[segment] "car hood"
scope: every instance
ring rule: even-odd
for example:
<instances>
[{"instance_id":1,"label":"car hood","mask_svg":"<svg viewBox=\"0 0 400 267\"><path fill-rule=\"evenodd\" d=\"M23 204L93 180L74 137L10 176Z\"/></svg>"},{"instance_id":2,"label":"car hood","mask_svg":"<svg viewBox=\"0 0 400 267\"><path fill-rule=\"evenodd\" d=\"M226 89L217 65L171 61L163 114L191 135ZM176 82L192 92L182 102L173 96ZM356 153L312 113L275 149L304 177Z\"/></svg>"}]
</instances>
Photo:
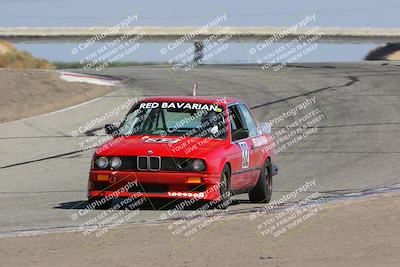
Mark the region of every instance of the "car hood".
<instances>
[{"instance_id":1,"label":"car hood","mask_svg":"<svg viewBox=\"0 0 400 267\"><path fill-rule=\"evenodd\" d=\"M226 145L226 140L222 140L206 138L178 137L166 136L168 137L152 136L129 136L127 137L117 137L100 146L96 151L96 156L129 156L148 155L166 157L202 157L207 153L219 147Z\"/></svg>"}]
</instances>

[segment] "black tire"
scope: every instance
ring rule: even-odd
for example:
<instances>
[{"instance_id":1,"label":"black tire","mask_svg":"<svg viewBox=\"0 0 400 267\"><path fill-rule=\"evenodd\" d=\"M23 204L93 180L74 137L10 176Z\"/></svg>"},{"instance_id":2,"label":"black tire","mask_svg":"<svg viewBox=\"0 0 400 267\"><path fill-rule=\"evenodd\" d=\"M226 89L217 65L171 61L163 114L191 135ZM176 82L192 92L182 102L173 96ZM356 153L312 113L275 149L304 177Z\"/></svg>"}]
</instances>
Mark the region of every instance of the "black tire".
<instances>
[{"instance_id":1,"label":"black tire","mask_svg":"<svg viewBox=\"0 0 400 267\"><path fill-rule=\"evenodd\" d=\"M229 206L232 193L231 191L230 176L230 171L229 166L225 165L221 173L220 190L221 200L214 205L215 208L221 209L225 209Z\"/></svg>"},{"instance_id":2,"label":"black tire","mask_svg":"<svg viewBox=\"0 0 400 267\"><path fill-rule=\"evenodd\" d=\"M89 208L90 207L97 210L100 209L100 210L107 209L111 208L113 203L112 199L108 200L108 201L104 199L103 201L103 197L92 197L88 199Z\"/></svg>"},{"instance_id":3,"label":"black tire","mask_svg":"<svg viewBox=\"0 0 400 267\"><path fill-rule=\"evenodd\" d=\"M269 203L271 199L272 193L272 167L271 162L269 158L267 158L263 166L257 183L253 189L249 192L249 198L251 203Z\"/></svg>"}]
</instances>

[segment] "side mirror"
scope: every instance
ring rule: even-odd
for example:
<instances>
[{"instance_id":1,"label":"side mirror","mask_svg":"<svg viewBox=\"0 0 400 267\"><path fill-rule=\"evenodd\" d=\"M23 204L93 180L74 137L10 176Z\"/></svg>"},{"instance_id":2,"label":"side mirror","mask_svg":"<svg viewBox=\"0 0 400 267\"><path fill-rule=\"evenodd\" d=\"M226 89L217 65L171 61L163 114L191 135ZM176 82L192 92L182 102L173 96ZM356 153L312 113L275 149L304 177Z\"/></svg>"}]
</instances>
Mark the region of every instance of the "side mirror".
<instances>
[{"instance_id":1,"label":"side mirror","mask_svg":"<svg viewBox=\"0 0 400 267\"><path fill-rule=\"evenodd\" d=\"M262 122L260 123L259 123L257 128L258 128L261 134L271 134L272 131L271 126L268 122Z\"/></svg>"},{"instance_id":2,"label":"side mirror","mask_svg":"<svg viewBox=\"0 0 400 267\"><path fill-rule=\"evenodd\" d=\"M106 124L105 126L105 130L106 134L114 136L118 136L119 135L119 131L117 126L113 124Z\"/></svg>"},{"instance_id":3,"label":"side mirror","mask_svg":"<svg viewBox=\"0 0 400 267\"><path fill-rule=\"evenodd\" d=\"M237 130L232 133L232 141L235 141L247 138L249 136L248 131L247 129L242 128Z\"/></svg>"}]
</instances>

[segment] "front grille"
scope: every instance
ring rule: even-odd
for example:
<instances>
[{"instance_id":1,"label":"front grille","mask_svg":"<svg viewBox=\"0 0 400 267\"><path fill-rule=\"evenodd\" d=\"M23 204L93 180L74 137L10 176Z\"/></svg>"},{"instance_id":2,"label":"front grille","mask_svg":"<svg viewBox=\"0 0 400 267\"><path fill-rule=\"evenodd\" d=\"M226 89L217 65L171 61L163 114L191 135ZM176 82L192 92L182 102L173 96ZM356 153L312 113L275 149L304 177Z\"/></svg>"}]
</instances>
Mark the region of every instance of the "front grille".
<instances>
[{"instance_id":1,"label":"front grille","mask_svg":"<svg viewBox=\"0 0 400 267\"><path fill-rule=\"evenodd\" d=\"M160 169L161 162L161 158L156 156L138 156L137 158L137 162L138 170L144 171L146 170L155 171L159 171Z\"/></svg>"},{"instance_id":2,"label":"front grille","mask_svg":"<svg viewBox=\"0 0 400 267\"><path fill-rule=\"evenodd\" d=\"M120 157L122 161L122 166L117 170L136 170L138 169L137 164L137 157L133 156L127 156L123 157Z\"/></svg>"},{"instance_id":3,"label":"front grille","mask_svg":"<svg viewBox=\"0 0 400 267\"><path fill-rule=\"evenodd\" d=\"M190 166L190 159L184 158L177 158L167 157L163 157L161 160L161 170L170 171L191 171Z\"/></svg>"},{"instance_id":4,"label":"front grille","mask_svg":"<svg viewBox=\"0 0 400 267\"><path fill-rule=\"evenodd\" d=\"M137 159L137 164L138 170L147 170L148 168L148 158L145 156L139 156Z\"/></svg>"},{"instance_id":5,"label":"front grille","mask_svg":"<svg viewBox=\"0 0 400 267\"><path fill-rule=\"evenodd\" d=\"M160 170L161 166L160 167L161 163L161 158L159 157L149 157L150 169L150 170L155 171L156 171Z\"/></svg>"},{"instance_id":6,"label":"front grille","mask_svg":"<svg viewBox=\"0 0 400 267\"><path fill-rule=\"evenodd\" d=\"M156 156L123 156L119 158L121 158L122 162L122 166L115 170L132 171L167 171L175 172L179 171L192 172L190 167L191 159L189 158L160 157ZM94 169L97 170L105 170L103 169L99 169L95 164ZM105 169L109 170L110 168Z\"/></svg>"}]
</instances>

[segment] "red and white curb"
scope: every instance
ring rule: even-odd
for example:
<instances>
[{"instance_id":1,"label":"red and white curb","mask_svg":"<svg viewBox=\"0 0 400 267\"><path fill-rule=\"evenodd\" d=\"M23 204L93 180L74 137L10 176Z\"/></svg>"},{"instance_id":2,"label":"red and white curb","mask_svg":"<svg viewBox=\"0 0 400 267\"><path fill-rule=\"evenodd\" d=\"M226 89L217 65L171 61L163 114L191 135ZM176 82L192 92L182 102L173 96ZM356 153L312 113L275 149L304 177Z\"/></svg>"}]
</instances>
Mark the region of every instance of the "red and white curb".
<instances>
[{"instance_id":1,"label":"red and white curb","mask_svg":"<svg viewBox=\"0 0 400 267\"><path fill-rule=\"evenodd\" d=\"M100 85L113 86L117 85L120 81L120 80L114 78L102 76L83 74L79 73L67 72L59 72L60 74L60 78L63 80L70 82L83 82Z\"/></svg>"}]
</instances>

